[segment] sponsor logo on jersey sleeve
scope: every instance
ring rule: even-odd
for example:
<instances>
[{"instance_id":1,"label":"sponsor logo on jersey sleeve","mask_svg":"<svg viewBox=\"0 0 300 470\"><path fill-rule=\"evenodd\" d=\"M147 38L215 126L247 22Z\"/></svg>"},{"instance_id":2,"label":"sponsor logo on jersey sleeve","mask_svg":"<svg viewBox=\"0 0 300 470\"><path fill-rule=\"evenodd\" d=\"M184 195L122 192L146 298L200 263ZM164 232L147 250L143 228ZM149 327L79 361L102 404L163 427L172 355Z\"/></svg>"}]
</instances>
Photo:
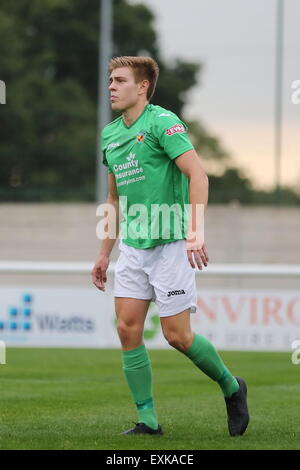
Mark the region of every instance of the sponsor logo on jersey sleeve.
<instances>
[{"instance_id":1,"label":"sponsor logo on jersey sleeve","mask_svg":"<svg viewBox=\"0 0 300 470\"><path fill-rule=\"evenodd\" d=\"M114 141L113 143L111 143L107 146L107 150L111 150L112 149L120 146L120 143L118 142L115 143Z\"/></svg>"},{"instance_id":2,"label":"sponsor logo on jersey sleeve","mask_svg":"<svg viewBox=\"0 0 300 470\"><path fill-rule=\"evenodd\" d=\"M182 133L186 132L186 131L185 127L181 124L176 124L171 127L165 130L165 134L169 136L170 136L176 133Z\"/></svg>"}]
</instances>

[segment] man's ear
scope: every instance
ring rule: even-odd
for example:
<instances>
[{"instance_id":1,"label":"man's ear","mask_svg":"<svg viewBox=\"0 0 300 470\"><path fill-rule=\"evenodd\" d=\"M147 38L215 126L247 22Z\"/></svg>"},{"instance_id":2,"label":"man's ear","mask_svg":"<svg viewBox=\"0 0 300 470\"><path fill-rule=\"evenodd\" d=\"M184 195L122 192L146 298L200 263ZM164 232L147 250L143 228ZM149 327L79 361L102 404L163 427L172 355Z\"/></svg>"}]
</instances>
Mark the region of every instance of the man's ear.
<instances>
[{"instance_id":1,"label":"man's ear","mask_svg":"<svg viewBox=\"0 0 300 470\"><path fill-rule=\"evenodd\" d=\"M142 94L147 93L148 87L149 89L150 84L149 80L144 80L140 82L140 93L138 94Z\"/></svg>"}]
</instances>

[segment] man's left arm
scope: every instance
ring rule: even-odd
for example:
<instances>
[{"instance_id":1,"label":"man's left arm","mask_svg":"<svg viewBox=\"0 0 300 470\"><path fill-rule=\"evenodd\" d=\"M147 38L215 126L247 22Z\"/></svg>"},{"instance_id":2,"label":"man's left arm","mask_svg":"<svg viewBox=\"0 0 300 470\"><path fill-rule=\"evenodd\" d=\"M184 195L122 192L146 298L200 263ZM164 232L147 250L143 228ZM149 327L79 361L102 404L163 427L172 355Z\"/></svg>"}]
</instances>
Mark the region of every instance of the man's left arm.
<instances>
[{"instance_id":1,"label":"man's left arm","mask_svg":"<svg viewBox=\"0 0 300 470\"><path fill-rule=\"evenodd\" d=\"M187 236L187 256L192 267L195 268L194 260L201 271L202 265L207 266L209 260L204 241L204 214L208 201L208 196L209 180L198 156L195 150L190 150L175 158L175 163L182 173L183 173L189 178L189 189L190 215Z\"/></svg>"}]
</instances>

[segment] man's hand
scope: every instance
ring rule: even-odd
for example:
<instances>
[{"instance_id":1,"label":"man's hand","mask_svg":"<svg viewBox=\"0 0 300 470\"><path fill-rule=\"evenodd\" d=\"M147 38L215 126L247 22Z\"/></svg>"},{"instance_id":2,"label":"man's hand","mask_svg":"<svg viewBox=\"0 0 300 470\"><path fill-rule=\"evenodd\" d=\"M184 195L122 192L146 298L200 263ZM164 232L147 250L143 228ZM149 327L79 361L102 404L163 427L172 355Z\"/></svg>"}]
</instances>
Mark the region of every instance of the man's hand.
<instances>
[{"instance_id":1,"label":"man's hand","mask_svg":"<svg viewBox=\"0 0 300 470\"><path fill-rule=\"evenodd\" d=\"M204 269L202 267L202 262L205 267L209 264L208 263L209 259L208 256L204 242L200 242L194 239L192 241L187 239L186 242L186 246L188 259L192 267L195 268L195 261L197 266L200 270ZM193 256L194 254L194 258L193 260Z\"/></svg>"},{"instance_id":2,"label":"man's hand","mask_svg":"<svg viewBox=\"0 0 300 470\"><path fill-rule=\"evenodd\" d=\"M107 280L106 272L109 264L109 257L105 255L101 255L97 261L92 271L92 279L93 283L99 290L104 291L105 291L105 286L104 284Z\"/></svg>"}]
</instances>

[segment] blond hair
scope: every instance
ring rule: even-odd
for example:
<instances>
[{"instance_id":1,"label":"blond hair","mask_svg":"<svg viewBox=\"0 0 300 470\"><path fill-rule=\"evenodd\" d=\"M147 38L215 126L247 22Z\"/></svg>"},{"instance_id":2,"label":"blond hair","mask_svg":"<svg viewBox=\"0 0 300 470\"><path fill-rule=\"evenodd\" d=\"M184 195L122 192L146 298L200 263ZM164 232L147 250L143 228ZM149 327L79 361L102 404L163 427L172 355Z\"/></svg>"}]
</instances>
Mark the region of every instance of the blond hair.
<instances>
[{"instance_id":1,"label":"blond hair","mask_svg":"<svg viewBox=\"0 0 300 470\"><path fill-rule=\"evenodd\" d=\"M159 69L158 65L155 60L150 57L136 56L119 56L111 59L109 63L109 73L111 73L114 69L122 67L128 67L132 69L136 83L141 82L143 80L149 80L149 87L147 91L147 98L149 102L152 97L155 90L157 81L159 74Z\"/></svg>"}]
</instances>

